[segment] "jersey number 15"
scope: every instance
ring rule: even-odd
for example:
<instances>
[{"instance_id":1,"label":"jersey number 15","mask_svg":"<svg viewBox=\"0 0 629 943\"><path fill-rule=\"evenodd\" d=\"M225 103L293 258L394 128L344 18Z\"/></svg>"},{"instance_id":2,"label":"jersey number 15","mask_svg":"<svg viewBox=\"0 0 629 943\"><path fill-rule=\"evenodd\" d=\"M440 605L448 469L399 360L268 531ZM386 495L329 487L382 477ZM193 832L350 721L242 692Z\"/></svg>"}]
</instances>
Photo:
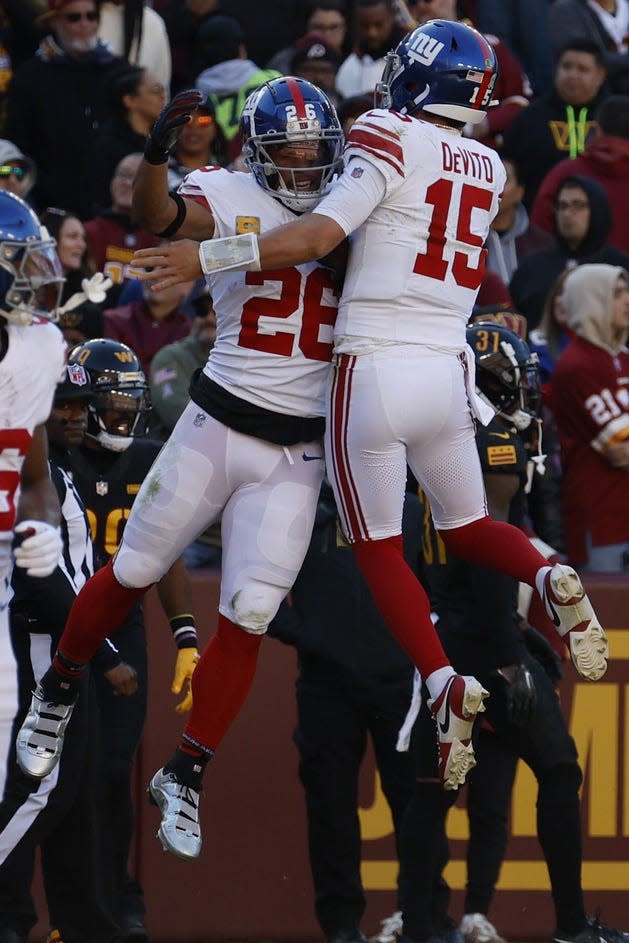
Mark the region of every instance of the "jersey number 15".
<instances>
[{"instance_id":1,"label":"jersey number 15","mask_svg":"<svg viewBox=\"0 0 629 943\"><path fill-rule=\"evenodd\" d=\"M474 209L489 211L492 201L492 194L490 190L465 183L462 187L457 218L456 238L458 243L462 243L473 249L480 249L478 265L474 267L469 264L469 253L462 251L455 251L451 266L452 274L457 285L476 291L480 286L484 274L486 253L481 236L471 232L471 216ZM426 194L426 202L434 207L429 227L425 253L417 254L413 272L444 282L450 263L442 256L446 240L446 227L453 196L453 181L442 178L428 187Z\"/></svg>"}]
</instances>

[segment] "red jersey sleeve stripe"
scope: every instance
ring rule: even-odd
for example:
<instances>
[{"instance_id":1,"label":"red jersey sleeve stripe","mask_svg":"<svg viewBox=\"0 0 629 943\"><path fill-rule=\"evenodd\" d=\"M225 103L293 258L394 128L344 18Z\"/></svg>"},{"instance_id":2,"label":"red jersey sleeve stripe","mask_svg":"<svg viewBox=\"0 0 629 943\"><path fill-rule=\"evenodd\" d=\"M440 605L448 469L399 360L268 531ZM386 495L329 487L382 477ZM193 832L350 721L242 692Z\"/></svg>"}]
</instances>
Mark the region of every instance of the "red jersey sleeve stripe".
<instances>
[{"instance_id":1,"label":"red jersey sleeve stripe","mask_svg":"<svg viewBox=\"0 0 629 943\"><path fill-rule=\"evenodd\" d=\"M385 162L395 169L400 176L404 177L404 172L402 167L392 159L387 157L381 152L362 145L350 145L350 151L362 152L376 157L381 161Z\"/></svg>"},{"instance_id":2,"label":"red jersey sleeve stripe","mask_svg":"<svg viewBox=\"0 0 629 943\"><path fill-rule=\"evenodd\" d=\"M383 155L388 155L396 160L400 165L404 166L404 157L402 148L398 141L389 140L380 133L376 133L359 128L353 127L350 132L347 142L348 146L355 145L362 145L376 152L382 152Z\"/></svg>"},{"instance_id":3,"label":"red jersey sleeve stripe","mask_svg":"<svg viewBox=\"0 0 629 943\"><path fill-rule=\"evenodd\" d=\"M377 124L363 120L358 120L352 130L359 130L362 128L369 128L378 133L389 137L399 143L399 136L394 132Z\"/></svg>"},{"instance_id":4,"label":"red jersey sleeve stripe","mask_svg":"<svg viewBox=\"0 0 629 943\"><path fill-rule=\"evenodd\" d=\"M367 135L365 141L362 135L357 134L353 134L346 146L346 154L353 152L362 152L377 158L377 159L390 165L400 176L404 177L404 171L403 158L401 148L399 158L396 154L389 156L376 139L375 146L372 142L374 135Z\"/></svg>"},{"instance_id":5,"label":"red jersey sleeve stripe","mask_svg":"<svg viewBox=\"0 0 629 943\"><path fill-rule=\"evenodd\" d=\"M211 207L206 196L202 190L198 185L183 182L180 186L177 192L186 199L197 203L211 212Z\"/></svg>"}]
</instances>

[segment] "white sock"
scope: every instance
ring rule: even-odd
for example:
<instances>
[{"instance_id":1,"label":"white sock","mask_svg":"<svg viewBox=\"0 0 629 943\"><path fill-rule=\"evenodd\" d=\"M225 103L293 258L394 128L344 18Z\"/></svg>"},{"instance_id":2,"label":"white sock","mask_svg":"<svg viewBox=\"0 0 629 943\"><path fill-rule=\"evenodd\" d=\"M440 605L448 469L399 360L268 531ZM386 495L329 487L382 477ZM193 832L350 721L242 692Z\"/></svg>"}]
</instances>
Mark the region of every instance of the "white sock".
<instances>
[{"instance_id":1,"label":"white sock","mask_svg":"<svg viewBox=\"0 0 629 943\"><path fill-rule=\"evenodd\" d=\"M431 700L435 700L443 690L449 678L457 674L451 665L433 671L426 679L426 685L430 694Z\"/></svg>"},{"instance_id":2,"label":"white sock","mask_svg":"<svg viewBox=\"0 0 629 943\"><path fill-rule=\"evenodd\" d=\"M535 583L537 591L543 602L544 600L544 582L546 574L553 568L550 566L542 566L538 571L535 578Z\"/></svg>"}]
</instances>

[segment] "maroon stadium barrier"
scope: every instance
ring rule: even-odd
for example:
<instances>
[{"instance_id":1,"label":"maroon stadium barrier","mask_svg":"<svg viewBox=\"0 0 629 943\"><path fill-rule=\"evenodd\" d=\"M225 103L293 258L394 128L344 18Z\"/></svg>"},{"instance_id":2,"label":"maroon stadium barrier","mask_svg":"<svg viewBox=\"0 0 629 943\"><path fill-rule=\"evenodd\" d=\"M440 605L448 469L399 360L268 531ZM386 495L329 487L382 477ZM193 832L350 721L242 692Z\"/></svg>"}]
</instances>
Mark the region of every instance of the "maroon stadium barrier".
<instances>
[{"instance_id":1,"label":"maroon stadium barrier","mask_svg":"<svg viewBox=\"0 0 629 943\"><path fill-rule=\"evenodd\" d=\"M314 920L302 791L297 775L297 753L293 744L295 653L275 640L265 639L253 690L241 714L208 769L202 803L204 846L198 863L185 863L164 852L155 836L159 812L146 804L145 789L150 776L171 754L182 728L182 718L173 711L177 699L169 692L175 653L167 624L153 591L147 601L150 671L149 718L137 766L137 839L132 862L145 888L148 925L153 943L209 943L213 941L315 941L322 937ZM629 579L612 576L587 583L590 594L604 625L609 626L612 661L603 683L582 683L568 664L560 693L585 774L583 793L584 853L583 881L589 913L601 908L603 921L629 930L629 749L625 749L629 735ZM520 766L512 808L511 837L491 918L504 936L515 940L547 938L555 926L547 876L535 834L535 783L528 770ZM369 902L362 929L369 935L377 931L380 920L396 909L395 886L396 867L390 820L370 755L363 770L360 801L363 838L363 875ZM457 806L450 812L451 861L446 875L453 889L452 914L457 920L461 915L466 829L465 809ZM195 611L203 643L214 629L218 584L216 572L193 571Z\"/></svg>"}]
</instances>

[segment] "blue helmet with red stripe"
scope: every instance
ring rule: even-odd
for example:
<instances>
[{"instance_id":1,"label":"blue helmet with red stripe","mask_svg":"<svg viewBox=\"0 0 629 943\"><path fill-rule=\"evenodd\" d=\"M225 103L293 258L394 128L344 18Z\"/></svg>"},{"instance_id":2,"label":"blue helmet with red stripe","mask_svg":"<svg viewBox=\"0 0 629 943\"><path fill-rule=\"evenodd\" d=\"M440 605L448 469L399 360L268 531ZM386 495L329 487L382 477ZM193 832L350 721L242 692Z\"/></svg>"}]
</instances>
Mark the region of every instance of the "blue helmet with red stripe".
<instances>
[{"instance_id":1,"label":"blue helmet with red stripe","mask_svg":"<svg viewBox=\"0 0 629 943\"><path fill-rule=\"evenodd\" d=\"M493 48L478 31L460 22L434 19L427 22L406 35L394 51L388 54L381 81L376 88L376 104L410 116L419 111L424 111L459 122L476 124L483 119L490 104L497 75L497 61Z\"/></svg>"},{"instance_id":2,"label":"blue helmet with red stripe","mask_svg":"<svg viewBox=\"0 0 629 943\"><path fill-rule=\"evenodd\" d=\"M334 176L340 173L344 138L342 129L334 107L324 93L316 86L301 78L286 76L267 82L250 95L244 105L241 121L244 159L259 185L271 195L292 210L302 212L313 208L326 192Z\"/></svg>"}]
</instances>

